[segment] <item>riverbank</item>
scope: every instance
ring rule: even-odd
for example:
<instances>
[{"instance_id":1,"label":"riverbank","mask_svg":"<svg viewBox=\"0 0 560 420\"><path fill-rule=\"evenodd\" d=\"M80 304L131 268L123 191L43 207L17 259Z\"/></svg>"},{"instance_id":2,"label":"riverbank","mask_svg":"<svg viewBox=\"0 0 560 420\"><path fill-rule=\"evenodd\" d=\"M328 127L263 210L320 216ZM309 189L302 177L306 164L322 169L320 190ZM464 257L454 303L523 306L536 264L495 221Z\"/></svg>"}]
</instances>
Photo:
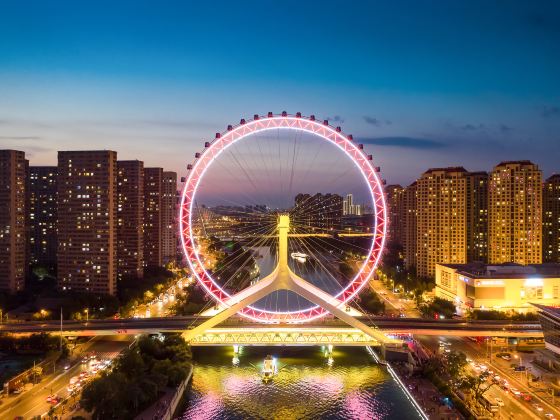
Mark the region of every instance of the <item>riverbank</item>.
<instances>
[{"instance_id":1,"label":"riverbank","mask_svg":"<svg viewBox=\"0 0 560 420\"><path fill-rule=\"evenodd\" d=\"M184 394L193 376L194 367L191 363L187 376L184 381L175 387L168 387L162 397L136 417L135 420L171 420L176 412L184 396Z\"/></svg>"}]
</instances>

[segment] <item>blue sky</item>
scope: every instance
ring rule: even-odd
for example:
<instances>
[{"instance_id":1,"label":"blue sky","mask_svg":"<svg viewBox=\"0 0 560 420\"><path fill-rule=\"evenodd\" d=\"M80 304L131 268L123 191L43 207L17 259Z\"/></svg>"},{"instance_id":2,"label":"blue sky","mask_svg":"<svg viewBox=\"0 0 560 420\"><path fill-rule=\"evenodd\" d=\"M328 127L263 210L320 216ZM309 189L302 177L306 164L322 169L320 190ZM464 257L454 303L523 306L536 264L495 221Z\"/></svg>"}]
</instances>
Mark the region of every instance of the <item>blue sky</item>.
<instances>
[{"instance_id":1,"label":"blue sky","mask_svg":"<svg viewBox=\"0 0 560 420\"><path fill-rule=\"evenodd\" d=\"M388 181L407 184L430 166L462 165L471 170L487 170L503 159L533 159L548 175L560 168L560 2L509 1L445 1L197 2L179 1L141 2L2 1L0 19L0 146L25 150L33 164L55 164L57 149L114 148L122 159L136 158L183 173L186 164L213 133L252 114L286 110L332 119L367 145Z\"/></svg>"}]
</instances>

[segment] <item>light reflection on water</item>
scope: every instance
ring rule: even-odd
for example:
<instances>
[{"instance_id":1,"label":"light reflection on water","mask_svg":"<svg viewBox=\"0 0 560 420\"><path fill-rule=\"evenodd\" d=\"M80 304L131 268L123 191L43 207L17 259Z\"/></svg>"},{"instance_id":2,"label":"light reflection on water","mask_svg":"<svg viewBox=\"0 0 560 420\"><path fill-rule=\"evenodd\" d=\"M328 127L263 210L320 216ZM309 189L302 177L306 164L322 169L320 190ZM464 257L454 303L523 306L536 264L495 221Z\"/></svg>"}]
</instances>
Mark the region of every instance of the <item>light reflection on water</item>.
<instances>
[{"instance_id":1,"label":"light reflection on water","mask_svg":"<svg viewBox=\"0 0 560 420\"><path fill-rule=\"evenodd\" d=\"M333 353L334 363L330 367L320 347L295 348L291 347L243 347L238 367L232 365L233 351L231 347L195 348L196 365L191 389L187 393L187 405L182 419L372 419L418 419L415 411L405 396L383 367L374 364L363 347L335 348ZM270 384L264 384L261 380L259 373L264 358L269 352L278 358L279 371Z\"/></svg>"}]
</instances>

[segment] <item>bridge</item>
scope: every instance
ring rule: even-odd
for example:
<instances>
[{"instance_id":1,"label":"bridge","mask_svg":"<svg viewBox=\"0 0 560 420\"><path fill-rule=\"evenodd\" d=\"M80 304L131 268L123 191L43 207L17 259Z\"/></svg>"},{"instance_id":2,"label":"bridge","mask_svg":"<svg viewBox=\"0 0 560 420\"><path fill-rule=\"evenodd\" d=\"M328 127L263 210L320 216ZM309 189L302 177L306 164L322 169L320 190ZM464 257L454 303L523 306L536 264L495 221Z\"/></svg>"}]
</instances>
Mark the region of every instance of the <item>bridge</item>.
<instances>
[{"instance_id":1,"label":"bridge","mask_svg":"<svg viewBox=\"0 0 560 420\"><path fill-rule=\"evenodd\" d=\"M296 336L281 336L286 339L283 343L278 337L269 335L288 332L295 334L303 334L297 340L297 345L302 345L322 342L326 340L338 340L337 345L354 345L356 340L366 342L366 335L359 337L354 335L362 330L345 327L345 323L335 319L324 319L304 324L274 324L264 325L235 316L208 330L191 340L192 345L218 344L217 337L222 337L223 345L229 344L234 334L246 343L261 344L296 344ZM75 336L155 334L162 332L184 332L190 328L195 328L205 323L210 318L194 315L156 318L137 318L78 321L64 321L61 326L60 321L38 321L5 323L0 325L0 332L7 332L17 334L26 334L43 332L50 333L61 333L65 336ZM446 320L436 320L416 318L402 318L357 316L357 320L383 334L407 334L494 337L543 337L539 322L515 321L468 321L456 319ZM340 340L341 334L346 334L347 341Z\"/></svg>"}]
</instances>

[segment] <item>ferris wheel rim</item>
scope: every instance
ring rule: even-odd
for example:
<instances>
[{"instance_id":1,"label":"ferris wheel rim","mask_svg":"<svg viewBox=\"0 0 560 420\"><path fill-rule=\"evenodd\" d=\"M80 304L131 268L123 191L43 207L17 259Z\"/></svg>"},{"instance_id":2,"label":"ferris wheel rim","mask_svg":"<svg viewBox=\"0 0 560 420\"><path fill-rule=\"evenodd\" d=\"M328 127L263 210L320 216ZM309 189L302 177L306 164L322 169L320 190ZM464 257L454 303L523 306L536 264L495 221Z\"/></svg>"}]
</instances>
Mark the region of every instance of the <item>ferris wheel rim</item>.
<instances>
[{"instance_id":1,"label":"ferris wheel rim","mask_svg":"<svg viewBox=\"0 0 560 420\"><path fill-rule=\"evenodd\" d=\"M227 306L226 300L232 297L213 278L206 270L195 247L192 225L192 214L197 189L206 171L222 152L232 145L251 135L275 129L283 129L307 132L335 145L350 158L362 175L368 187L374 209L373 239L368 254L356 275L342 290L333 296L340 302L338 306L347 304L364 288L374 274L380 260L386 237L387 211L382 183L375 168L371 163L371 156L366 155L359 146L354 143L351 135L344 135L340 127L332 127L327 120L320 122L313 117L302 117L300 113L289 115L284 112L280 115L257 116L251 121L241 120L240 124L234 127L230 125L225 133L217 133L213 142L206 142L204 152L196 154L196 160L189 168L189 172L182 191L179 219L179 232L183 253L191 270L199 283L216 302ZM238 313L255 321L267 323L288 322L305 322L325 316L328 312L319 306L315 306L295 311L273 311L249 306ZM202 269L197 270L195 263Z\"/></svg>"}]
</instances>

